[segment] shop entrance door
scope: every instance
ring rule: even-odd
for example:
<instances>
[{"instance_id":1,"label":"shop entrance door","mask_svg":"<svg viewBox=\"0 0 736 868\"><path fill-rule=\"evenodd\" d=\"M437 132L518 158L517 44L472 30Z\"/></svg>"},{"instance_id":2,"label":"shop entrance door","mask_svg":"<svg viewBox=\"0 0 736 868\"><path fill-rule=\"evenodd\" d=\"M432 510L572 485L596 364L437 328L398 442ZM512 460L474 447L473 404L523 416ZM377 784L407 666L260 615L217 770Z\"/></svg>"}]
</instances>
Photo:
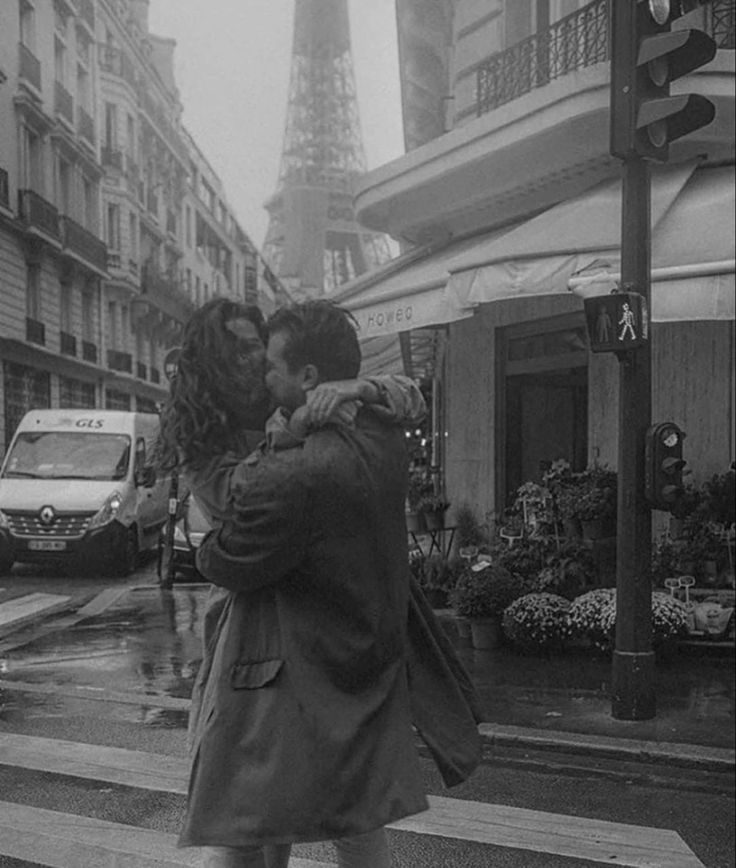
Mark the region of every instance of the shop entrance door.
<instances>
[{"instance_id":1,"label":"shop entrance door","mask_svg":"<svg viewBox=\"0 0 736 868\"><path fill-rule=\"evenodd\" d=\"M517 488L526 481L541 483L544 471L555 459L566 459L575 471L585 469L587 461L588 355L585 325L581 316L571 315L507 327L498 345L502 371L498 382L497 409L501 430L497 439L497 480L496 503L503 507L511 506Z\"/></svg>"}]
</instances>

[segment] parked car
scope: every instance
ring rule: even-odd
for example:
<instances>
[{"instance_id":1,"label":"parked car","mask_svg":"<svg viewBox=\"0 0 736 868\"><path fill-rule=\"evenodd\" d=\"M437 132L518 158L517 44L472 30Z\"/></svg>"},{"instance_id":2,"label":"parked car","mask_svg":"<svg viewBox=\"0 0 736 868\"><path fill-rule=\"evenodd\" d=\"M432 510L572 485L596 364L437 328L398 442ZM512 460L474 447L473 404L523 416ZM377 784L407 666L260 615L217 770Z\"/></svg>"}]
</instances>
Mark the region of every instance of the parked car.
<instances>
[{"instance_id":1,"label":"parked car","mask_svg":"<svg viewBox=\"0 0 736 868\"><path fill-rule=\"evenodd\" d=\"M159 581L169 576L169 556L174 560L171 567L173 580L182 579L193 581L205 581L196 568L196 552L204 537L210 529L210 525L193 497L188 492L178 503L171 555L167 550L167 524L162 528L159 537L158 546L157 569Z\"/></svg>"},{"instance_id":2,"label":"parked car","mask_svg":"<svg viewBox=\"0 0 736 868\"><path fill-rule=\"evenodd\" d=\"M0 573L9 570L14 562L45 562L49 560L126 575L136 567L142 550L155 550L159 531L167 519L169 478L157 476L150 459L159 431L158 415L122 411L65 409L32 409L19 423L0 470Z\"/></svg>"}]
</instances>

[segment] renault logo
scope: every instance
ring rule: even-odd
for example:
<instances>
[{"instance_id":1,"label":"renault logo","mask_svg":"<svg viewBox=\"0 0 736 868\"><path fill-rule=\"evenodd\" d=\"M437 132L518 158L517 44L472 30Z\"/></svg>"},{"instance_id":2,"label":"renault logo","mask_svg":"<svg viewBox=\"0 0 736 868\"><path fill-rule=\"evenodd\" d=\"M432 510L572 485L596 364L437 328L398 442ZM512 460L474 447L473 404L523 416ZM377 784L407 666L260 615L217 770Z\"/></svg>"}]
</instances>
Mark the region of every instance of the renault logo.
<instances>
[{"instance_id":1,"label":"renault logo","mask_svg":"<svg viewBox=\"0 0 736 868\"><path fill-rule=\"evenodd\" d=\"M39 515L41 524L45 526L49 526L53 524L55 520L56 516L54 509L50 506L45 506L41 508Z\"/></svg>"}]
</instances>

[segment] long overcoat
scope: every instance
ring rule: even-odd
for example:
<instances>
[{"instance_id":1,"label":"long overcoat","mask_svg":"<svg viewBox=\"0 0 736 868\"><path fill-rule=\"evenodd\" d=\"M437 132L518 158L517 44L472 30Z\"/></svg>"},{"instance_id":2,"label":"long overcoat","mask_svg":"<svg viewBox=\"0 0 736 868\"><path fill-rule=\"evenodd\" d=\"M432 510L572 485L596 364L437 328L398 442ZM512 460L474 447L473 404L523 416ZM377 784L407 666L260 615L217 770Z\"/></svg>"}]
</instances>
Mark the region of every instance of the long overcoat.
<instances>
[{"instance_id":1,"label":"long overcoat","mask_svg":"<svg viewBox=\"0 0 736 868\"><path fill-rule=\"evenodd\" d=\"M384 426L364 412L356 428L330 426L311 435L299 448L265 454L249 474L247 485L234 487L230 520L206 538L198 554L198 567L209 580L232 591L216 629L210 672L204 687L194 745L187 810L180 845L223 846L333 839L366 832L427 808L413 733L407 685L406 632L409 591L404 506L407 470L403 430Z\"/></svg>"}]
</instances>

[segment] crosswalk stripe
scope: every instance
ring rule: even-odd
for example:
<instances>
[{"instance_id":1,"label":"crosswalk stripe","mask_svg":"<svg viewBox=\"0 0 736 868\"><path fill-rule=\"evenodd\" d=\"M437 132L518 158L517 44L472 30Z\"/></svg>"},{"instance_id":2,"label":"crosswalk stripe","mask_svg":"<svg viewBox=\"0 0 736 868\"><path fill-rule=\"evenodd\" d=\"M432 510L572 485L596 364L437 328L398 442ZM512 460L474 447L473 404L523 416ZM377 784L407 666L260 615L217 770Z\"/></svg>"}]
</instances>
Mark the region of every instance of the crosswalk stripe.
<instances>
[{"instance_id":1,"label":"crosswalk stripe","mask_svg":"<svg viewBox=\"0 0 736 868\"><path fill-rule=\"evenodd\" d=\"M71 600L70 596L41 593L32 593L6 601L0 605L0 634L10 630L14 630L36 618L41 614L47 615L64 609Z\"/></svg>"},{"instance_id":2,"label":"crosswalk stripe","mask_svg":"<svg viewBox=\"0 0 736 868\"><path fill-rule=\"evenodd\" d=\"M176 849L176 835L106 821L5 802L0 802L0 854L54 868L78 868L82 866L119 865L128 868L201 868L201 854L198 848ZM289 868L328 868L326 863L292 857Z\"/></svg>"},{"instance_id":3,"label":"crosswalk stripe","mask_svg":"<svg viewBox=\"0 0 736 868\"><path fill-rule=\"evenodd\" d=\"M442 797L429 797L430 810L390 825L395 830L470 841L515 849L549 853L632 868L705 868L700 861L675 831L667 830ZM186 759L123 749L7 733L0 735L0 764L124 785L148 790L185 794L189 766Z\"/></svg>"}]
</instances>

